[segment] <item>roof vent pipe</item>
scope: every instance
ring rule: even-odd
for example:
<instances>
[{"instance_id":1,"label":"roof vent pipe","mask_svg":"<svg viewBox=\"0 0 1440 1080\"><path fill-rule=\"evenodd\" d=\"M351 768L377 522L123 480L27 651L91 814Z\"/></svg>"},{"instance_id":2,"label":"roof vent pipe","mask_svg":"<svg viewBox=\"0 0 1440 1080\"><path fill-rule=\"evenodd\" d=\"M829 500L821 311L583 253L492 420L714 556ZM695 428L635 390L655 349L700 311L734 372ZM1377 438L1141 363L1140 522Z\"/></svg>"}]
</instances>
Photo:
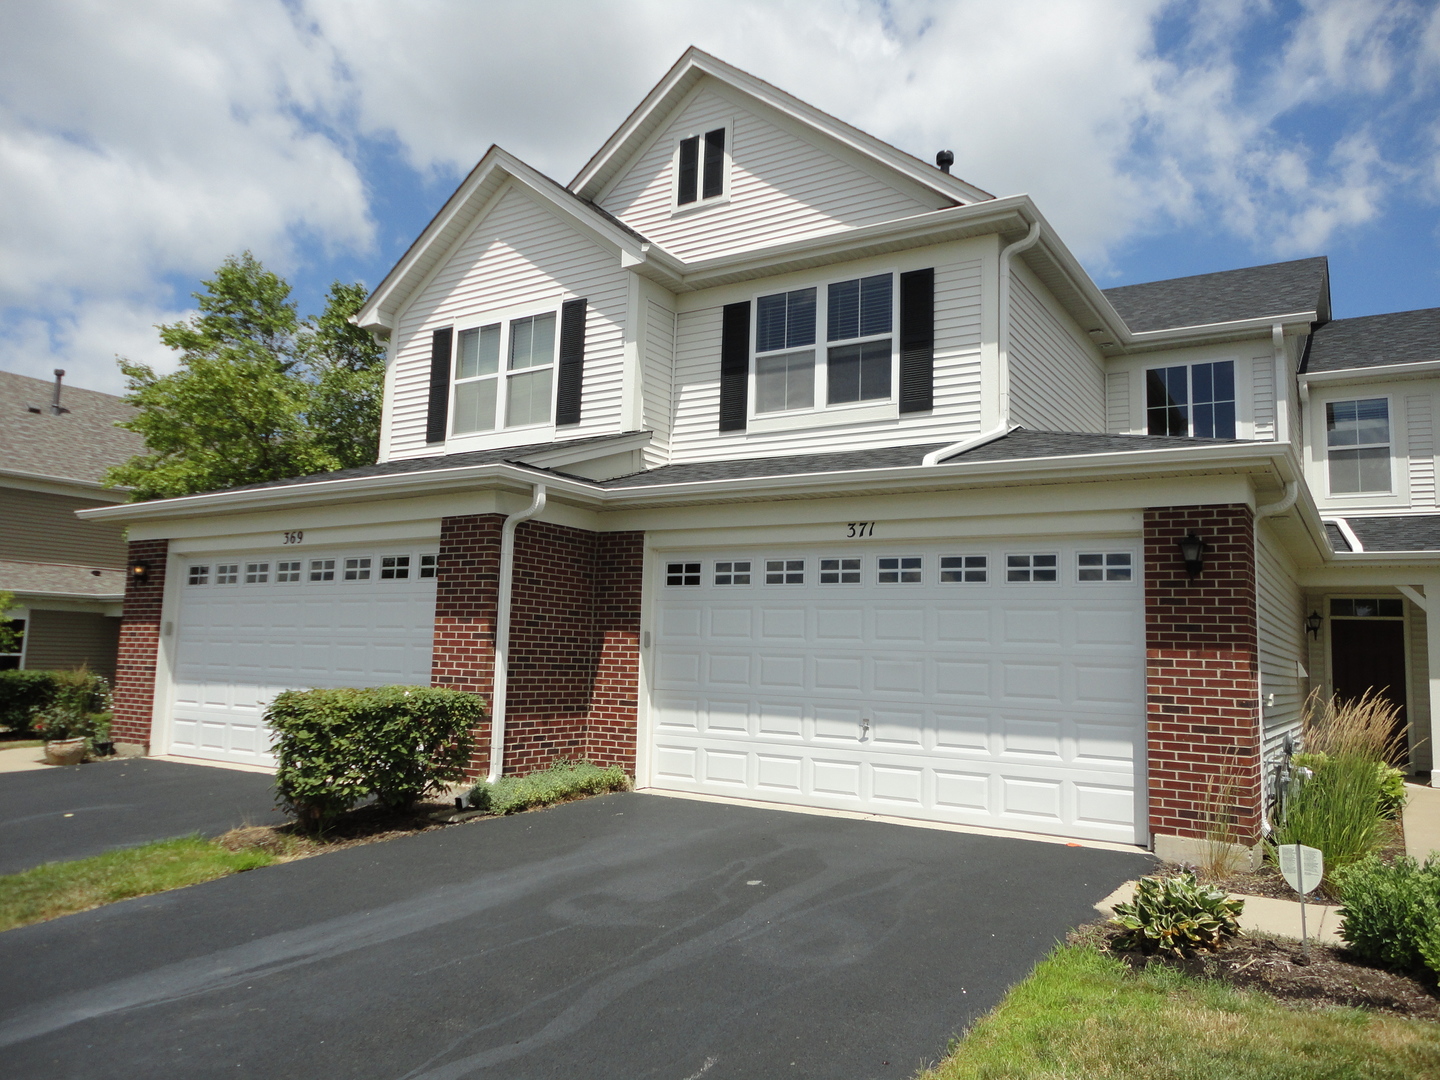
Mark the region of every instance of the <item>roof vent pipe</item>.
<instances>
[{"instance_id":1,"label":"roof vent pipe","mask_svg":"<svg viewBox=\"0 0 1440 1080\"><path fill-rule=\"evenodd\" d=\"M949 174L954 161L954 155L952 151L948 150L942 150L937 153L935 158L936 164L942 172Z\"/></svg>"},{"instance_id":2,"label":"roof vent pipe","mask_svg":"<svg viewBox=\"0 0 1440 1080\"><path fill-rule=\"evenodd\" d=\"M65 369L54 369L55 380L52 401L50 408L50 412L54 415L58 416L69 411L61 406L61 402L62 380L65 374Z\"/></svg>"},{"instance_id":3,"label":"roof vent pipe","mask_svg":"<svg viewBox=\"0 0 1440 1080\"><path fill-rule=\"evenodd\" d=\"M510 629L512 603L515 536L517 526L544 510L547 499L547 488L543 483L534 486L532 502L528 508L518 513L507 516L502 526L496 620L494 636L494 668L491 701L491 736L488 781L494 783L503 773L508 680Z\"/></svg>"}]
</instances>

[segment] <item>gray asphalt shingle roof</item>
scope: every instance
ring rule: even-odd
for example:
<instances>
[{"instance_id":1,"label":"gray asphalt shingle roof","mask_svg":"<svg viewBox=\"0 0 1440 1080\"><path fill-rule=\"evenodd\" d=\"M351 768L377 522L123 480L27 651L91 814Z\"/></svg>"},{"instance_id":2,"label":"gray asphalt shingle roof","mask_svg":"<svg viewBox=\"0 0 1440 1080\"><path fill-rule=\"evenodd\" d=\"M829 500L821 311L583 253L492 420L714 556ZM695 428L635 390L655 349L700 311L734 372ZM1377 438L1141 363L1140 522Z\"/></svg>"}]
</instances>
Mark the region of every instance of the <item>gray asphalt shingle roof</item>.
<instances>
[{"instance_id":1,"label":"gray asphalt shingle roof","mask_svg":"<svg viewBox=\"0 0 1440 1080\"><path fill-rule=\"evenodd\" d=\"M99 483L107 470L146 450L139 434L115 427L115 423L133 418L134 409L117 396L68 385L62 388L61 406L69 411L58 416L50 414L54 383L11 372L0 372L0 467L68 479Z\"/></svg>"},{"instance_id":2,"label":"gray asphalt shingle roof","mask_svg":"<svg viewBox=\"0 0 1440 1080\"><path fill-rule=\"evenodd\" d=\"M1132 331L1141 332L1287 314L1317 310L1321 322L1329 318L1328 262L1323 256L1314 258L1105 289L1104 293Z\"/></svg>"},{"instance_id":3,"label":"gray asphalt shingle roof","mask_svg":"<svg viewBox=\"0 0 1440 1080\"><path fill-rule=\"evenodd\" d=\"M1344 518L1366 552L1440 551L1440 515L1349 517ZM1327 523L1332 545L1339 551L1350 551L1348 543L1335 541L1338 528Z\"/></svg>"},{"instance_id":4,"label":"gray asphalt shingle roof","mask_svg":"<svg viewBox=\"0 0 1440 1080\"><path fill-rule=\"evenodd\" d=\"M1308 373L1440 360L1440 307L1336 320L1315 330L1310 343L1304 370Z\"/></svg>"}]
</instances>

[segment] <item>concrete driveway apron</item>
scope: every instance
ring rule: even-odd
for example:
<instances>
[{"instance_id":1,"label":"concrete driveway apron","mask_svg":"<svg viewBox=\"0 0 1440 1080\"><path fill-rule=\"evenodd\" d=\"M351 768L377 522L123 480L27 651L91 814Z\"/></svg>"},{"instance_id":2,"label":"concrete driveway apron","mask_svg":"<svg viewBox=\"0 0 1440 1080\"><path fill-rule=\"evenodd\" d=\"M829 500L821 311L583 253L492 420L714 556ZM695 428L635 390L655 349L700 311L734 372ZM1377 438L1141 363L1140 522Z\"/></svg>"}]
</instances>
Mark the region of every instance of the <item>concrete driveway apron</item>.
<instances>
[{"instance_id":1,"label":"concrete driveway apron","mask_svg":"<svg viewBox=\"0 0 1440 1080\"><path fill-rule=\"evenodd\" d=\"M46 862L82 858L112 849L198 832L212 836L243 824L280 824L285 820L274 808L274 783L271 775L139 758L98 762L86 765L0 775L0 874L10 874Z\"/></svg>"},{"instance_id":2,"label":"concrete driveway apron","mask_svg":"<svg viewBox=\"0 0 1440 1080\"><path fill-rule=\"evenodd\" d=\"M1002 996L1072 926L1095 916L1091 904L1154 864L1149 856L639 794L619 794L324 855L0 934L0 1074L35 1078L225 1077L302 1078L622 1077L635 1078L907 1077Z\"/></svg>"}]
</instances>

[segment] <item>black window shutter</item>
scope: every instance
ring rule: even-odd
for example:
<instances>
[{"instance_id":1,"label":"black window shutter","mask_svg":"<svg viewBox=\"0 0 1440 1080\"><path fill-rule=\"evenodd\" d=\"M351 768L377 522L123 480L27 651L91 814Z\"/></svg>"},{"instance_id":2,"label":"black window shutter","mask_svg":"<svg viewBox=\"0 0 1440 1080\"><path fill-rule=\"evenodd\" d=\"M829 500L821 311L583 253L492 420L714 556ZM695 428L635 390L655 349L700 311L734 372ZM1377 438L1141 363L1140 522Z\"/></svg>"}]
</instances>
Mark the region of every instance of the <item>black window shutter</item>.
<instances>
[{"instance_id":1,"label":"black window shutter","mask_svg":"<svg viewBox=\"0 0 1440 1080\"><path fill-rule=\"evenodd\" d=\"M708 131L705 136L705 150L703 172L702 198L708 199L721 195L724 189L724 154L725 128Z\"/></svg>"},{"instance_id":2,"label":"black window shutter","mask_svg":"<svg viewBox=\"0 0 1440 1080\"><path fill-rule=\"evenodd\" d=\"M699 160L699 135L682 140L679 146L677 204L683 205L695 202L697 197L697 184Z\"/></svg>"},{"instance_id":3,"label":"black window shutter","mask_svg":"<svg viewBox=\"0 0 1440 1080\"><path fill-rule=\"evenodd\" d=\"M747 393L749 366L750 301L724 305L722 324L720 395L720 418L719 427L721 431L745 430L747 425Z\"/></svg>"},{"instance_id":4,"label":"black window shutter","mask_svg":"<svg viewBox=\"0 0 1440 1080\"><path fill-rule=\"evenodd\" d=\"M581 416L581 409L587 304L586 298L563 302L561 313L556 419L556 425L579 424Z\"/></svg>"},{"instance_id":5,"label":"black window shutter","mask_svg":"<svg viewBox=\"0 0 1440 1080\"><path fill-rule=\"evenodd\" d=\"M928 268L902 273L900 277L900 388L899 409L901 413L929 411L933 406L934 346L934 269Z\"/></svg>"},{"instance_id":6,"label":"black window shutter","mask_svg":"<svg viewBox=\"0 0 1440 1080\"><path fill-rule=\"evenodd\" d=\"M445 441L451 371L451 363L453 328L447 327L433 331L430 379L426 432L426 443L439 443Z\"/></svg>"}]
</instances>

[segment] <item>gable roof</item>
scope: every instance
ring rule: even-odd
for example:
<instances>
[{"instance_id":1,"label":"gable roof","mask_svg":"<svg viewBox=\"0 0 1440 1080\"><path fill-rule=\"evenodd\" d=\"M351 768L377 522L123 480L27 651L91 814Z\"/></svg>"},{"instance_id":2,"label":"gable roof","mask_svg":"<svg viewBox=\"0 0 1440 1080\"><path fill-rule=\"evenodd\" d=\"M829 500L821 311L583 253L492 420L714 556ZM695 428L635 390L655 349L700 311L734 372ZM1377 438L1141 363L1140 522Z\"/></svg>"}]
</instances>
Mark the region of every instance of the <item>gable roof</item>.
<instances>
[{"instance_id":1,"label":"gable roof","mask_svg":"<svg viewBox=\"0 0 1440 1080\"><path fill-rule=\"evenodd\" d=\"M992 199L993 195L826 113L752 75L692 46L688 49L567 186L585 199L596 200L644 145L653 137L692 88L707 75L785 114L916 183L960 204Z\"/></svg>"},{"instance_id":2,"label":"gable roof","mask_svg":"<svg viewBox=\"0 0 1440 1080\"><path fill-rule=\"evenodd\" d=\"M1318 323L1328 322L1330 313L1328 261L1324 256L1220 272L1110 288L1102 291L1133 333L1286 315L1315 311Z\"/></svg>"},{"instance_id":3,"label":"gable roof","mask_svg":"<svg viewBox=\"0 0 1440 1080\"><path fill-rule=\"evenodd\" d=\"M517 183L605 247L616 252L624 266L654 260L671 273L679 269L679 263L626 224L499 147L493 144L388 274L372 292L352 321L367 329L391 330L399 311L455 246L465 237L508 182Z\"/></svg>"},{"instance_id":4,"label":"gable roof","mask_svg":"<svg viewBox=\"0 0 1440 1080\"><path fill-rule=\"evenodd\" d=\"M1440 361L1440 307L1336 320L1316 330L1312 336L1303 371L1310 373Z\"/></svg>"},{"instance_id":5,"label":"gable roof","mask_svg":"<svg viewBox=\"0 0 1440 1080\"><path fill-rule=\"evenodd\" d=\"M0 458L0 471L76 481L97 486L108 469L146 451L142 436L114 425L133 418L136 411L117 396L68 385L62 387L61 406L68 411L56 416L50 412L54 383L11 372L0 371Z\"/></svg>"}]
</instances>

